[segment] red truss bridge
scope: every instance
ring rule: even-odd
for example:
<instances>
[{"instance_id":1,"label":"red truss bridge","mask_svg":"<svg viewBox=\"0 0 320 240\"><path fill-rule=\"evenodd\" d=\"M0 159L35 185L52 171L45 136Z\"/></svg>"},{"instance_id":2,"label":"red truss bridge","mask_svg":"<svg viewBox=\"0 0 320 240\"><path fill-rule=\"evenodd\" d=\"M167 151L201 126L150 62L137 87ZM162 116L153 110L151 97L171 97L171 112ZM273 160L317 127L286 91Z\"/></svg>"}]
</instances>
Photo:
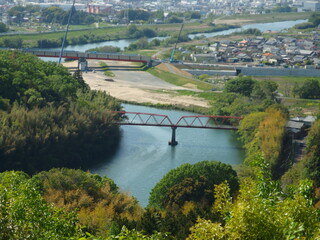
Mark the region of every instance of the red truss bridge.
<instances>
[{"instance_id":1,"label":"red truss bridge","mask_svg":"<svg viewBox=\"0 0 320 240\"><path fill-rule=\"evenodd\" d=\"M237 130L241 120L243 119L242 117L226 116L210 116L204 115L186 116L182 116L177 122L173 122L167 115L147 113L137 112L113 111L114 114L118 114L121 116L120 120L115 123L121 125L150 126L169 127L172 129L172 137L170 142L169 140L169 145L175 146L179 143L176 140L176 129L180 127L181 128L197 128L210 129L233 130Z\"/></svg>"}]
</instances>

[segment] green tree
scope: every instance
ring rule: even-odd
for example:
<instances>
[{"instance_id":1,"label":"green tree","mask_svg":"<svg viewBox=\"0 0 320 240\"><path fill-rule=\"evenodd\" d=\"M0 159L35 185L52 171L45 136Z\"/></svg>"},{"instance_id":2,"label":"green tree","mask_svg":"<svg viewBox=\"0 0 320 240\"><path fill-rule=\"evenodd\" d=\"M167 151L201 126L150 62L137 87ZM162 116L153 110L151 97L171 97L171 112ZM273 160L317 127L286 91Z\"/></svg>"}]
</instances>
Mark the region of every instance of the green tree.
<instances>
[{"instance_id":1,"label":"green tree","mask_svg":"<svg viewBox=\"0 0 320 240\"><path fill-rule=\"evenodd\" d=\"M250 77L237 77L237 78L230 80L226 82L224 91L226 92L230 92L239 93L245 96L250 96L254 87L255 83L255 81Z\"/></svg>"},{"instance_id":2,"label":"green tree","mask_svg":"<svg viewBox=\"0 0 320 240\"><path fill-rule=\"evenodd\" d=\"M78 220L74 212L67 213L60 209L55 208L49 204L46 203L36 185L30 179L27 175L21 172L5 172L0 174L0 228L0 238L3 239L57 239L55 240L64 239L79 238L82 234L80 228L77 227Z\"/></svg>"},{"instance_id":3,"label":"green tree","mask_svg":"<svg viewBox=\"0 0 320 240\"><path fill-rule=\"evenodd\" d=\"M320 98L320 85L318 80L314 79L309 79L305 81L304 81L303 85L299 87L296 91L298 94L300 98L311 99L316 99Z\"/></svg>"},{"instance_id":4,"label":"green tree","mask_svg":"<svg viewBox=\"0 0 320 240\"><path fill-rule=\"evenodd\" d=\"M6 32L9 31L9 27L5 24L1 22L0 23L0 33Z\"/></svg>"},{"instance_id":5,"label":"green tree","mask_svg":"<svg viewBox=\"0 0 320 240\"><path fill-rule=\"evenodd\" d=\"M309 22L313 23L314 27L318 26L320 23L320 14L319 12L315 12L311 14L309 18Z\"/></svg>"},{"instance_id":6,"label":"green tree","mask_svg":"<svg viewBox=\"0 0 320 240\"><path fill-rule=\"evenodd\" d=\"M180 205L186 201L198 201L205 200L208 195L212 190L212 186L226 180L229 182L233 193L238 189L238 180L235 172L229 165L218 162L203 161L193 165L189 164L184 164L168 172L156 185L151 191L149 199L149 206L161 208L166 208L166 203L171 201L176 202ZM185 189L184 186L188 185L187 182L192 183L189 189ZM212 204L212 199L208 199Z\"/></svg>"},{"instance_id":7,"label":"green tree","mask_svg":"<svg viewBox=\"0 0 320 240\"><path fill-rule=\"evenodd\" d=\"M307 142L306 155L305 157L306 161L306 167L308 175L311 179L315 182L316 186L320 186L320 120L317 120L312 126L308 134Z\"/></svg>"},{"instance_id":8,"label":"green tree","mask_svg":"<svg viewBox=\"0 0 320 240\"><path fill-rule=\"evenodd\" d=\"M189 240L224 239L305 239L318 239L320 235L318 228L320 223L318 218L319 214L319 210L313 207L308 195L305 195L305 190L310 191L312 184L309 180L300 183L291 196L283 197L281 199L270 197L261 197L257 183L248 179L240 185L240 193L233 205L225 210L230 216L226 218L226 222L223 226L220 222L214 223L208 220L199 219L197 224L191 229L192 233L188 237ZM231 206L228 204L219 204L224 211L225 206Z\"/></svg>"}]
</instances>

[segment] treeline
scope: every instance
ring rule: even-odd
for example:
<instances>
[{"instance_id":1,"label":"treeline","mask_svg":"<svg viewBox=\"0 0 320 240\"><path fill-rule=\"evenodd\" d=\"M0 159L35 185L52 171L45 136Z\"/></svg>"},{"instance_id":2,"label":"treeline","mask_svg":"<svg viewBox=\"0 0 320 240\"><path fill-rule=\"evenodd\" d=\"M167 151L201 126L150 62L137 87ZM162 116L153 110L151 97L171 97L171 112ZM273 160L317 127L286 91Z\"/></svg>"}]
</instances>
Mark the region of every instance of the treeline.
<instances>
[{"instance_id":1,"label":"treeline","mask_svg":"<svg viewBox=\"0 0 320 240\"><path fill-rule=\"evenodd\" d=\"M308 20L308 22L302 23L295 25L295 28L298 29L302 29L313 28L318 27L318 26L320 23L320 14L319 12L315 12L311 14Z\"/></svg>"},{"instance_id":2,"label":"treeline","mask_svg":"<svg viewBox=\"0 0 320 240\"><path fill-rule=\"evenodd\" d=\"M118 14L118 18L120 19L127 18L128 21L140 22L145 23L152 23L154 20L161 21L164 23L182 23L186 18L186 20L195 19L200 19L201 17L201 13L196 11L178 12L180 13L174 12L169 12L166 18L163 10L152 12L147 11L138 9L139 10L131 9L124 9L126 10L121 10Z\"/></svg>"},{"instance_id":3,"label":"treeline","mask_svg":"<svg viewBox=\"0 0 320 240\"><path fill-rule=\"evenodd\" d=\"M211 99L212 105L209 114L216 115L239 116L245 116L253 112L265 111L268 107L277 104L275 97L275 92L279 86L275 82L267 80L265 81L257 81L249 77L243 76L239 76L226 82L224 88L223 93L213 95Z\"/></svg>"},{"instance_id":4,"label":"treeline","mask_svg":"<svg viewBox=\"0 0 320 240\"><path fill-rule=\"evenodd\" d=\"M8 170L22 170L29 173L33 173L54 167L85 167L114 152L120 137L119 128L112 124L114 117L109 110L120 110L120 104L114 99L103 92L91 91L82 79L81 72L77 71L73 76L66 69L52 62L44 62L33 56L15 51L0 51L1 74L0 79L0 121L1 125L0 132L1 139L0 144L1 171Z\"/></svg>"},{"instance_id":5,"label":"treeline","mask_svg":"<svg viewBox=\"0 0 320 240\"><path fill-rule=\"evenodd\" d=\"M186 164L170 171L153 189L150 196L149 205L146 209L142 209L134 198L120 192L114 182L110 179L78 170L64 169L53 169L49 171L39 173L31 177L21 172L8 172L0 173L0 195L1 209L0 234L2 239L25 239L25 235L32 239L85 239L89 240L98 239L112 240L119 239L148 239L152 240L185 239L201 240L214 239L308 239L316 239L320 237L319 230L319 209L314 207L314 193L311 180L303 180L299 184L291 186L290 191L283 192L278 182L273 180L265 158L261 155L256 157L251 173L245 177L238 178L231 166L222 163L205 161L194 165Z\"/></svg>"},{"instance_id":6,"label":"treeline","mask_svg":"<svg viewBox=\"0 0 320 240\"><path fill-rule=\"evenodd\" d=\"M14 18L14 22L19 23L17 24L24 22L26 17L31 18L29 21L38 21L41 23L48 23L53 24L66 25L68 21L68 17L70 13L71 9L68 11L66 11L61 8L53 6L46 8L42 9L38 6L30 5L25 6L15 6L11 8L8 12L9 16ZM72 10L72 17L70 20L70 24L77 25L82 25L91 24L95 22L99 19L96 15L92 14L82 11L77 11L74 7Z\"/></svg>"}]
</instances>

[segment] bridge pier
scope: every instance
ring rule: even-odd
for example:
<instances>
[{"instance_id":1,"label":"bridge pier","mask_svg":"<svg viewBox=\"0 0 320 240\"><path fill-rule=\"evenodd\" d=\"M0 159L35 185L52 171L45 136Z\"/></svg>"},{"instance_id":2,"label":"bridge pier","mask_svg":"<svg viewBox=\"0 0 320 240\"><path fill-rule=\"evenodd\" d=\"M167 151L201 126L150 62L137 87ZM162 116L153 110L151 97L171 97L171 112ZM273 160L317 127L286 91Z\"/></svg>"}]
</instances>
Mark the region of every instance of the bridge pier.
<instances>
[{"instance_id":1,"label":"bridge pier","mask_svg":"<svg viewBox=\"0 0 320 240\"><path fill-rule=\"evenodd\" d=\"M78 61L78 69L81 71L86 71L88 66L88 62L87 62L86 58L79 58Z\"/></svg>"},{"instance_id":2,"label":"bridge pier","mask_svg":"<svg viewBox=\"0 0 320 240\"><path fill-rule=\"evenodd\" d=\"M179 143L176 141L176 131L177 127L171 127L172 131L172 133L171 142L170 140L168 144L171 146L175 146Z\"/></svg>"}]
</instances>

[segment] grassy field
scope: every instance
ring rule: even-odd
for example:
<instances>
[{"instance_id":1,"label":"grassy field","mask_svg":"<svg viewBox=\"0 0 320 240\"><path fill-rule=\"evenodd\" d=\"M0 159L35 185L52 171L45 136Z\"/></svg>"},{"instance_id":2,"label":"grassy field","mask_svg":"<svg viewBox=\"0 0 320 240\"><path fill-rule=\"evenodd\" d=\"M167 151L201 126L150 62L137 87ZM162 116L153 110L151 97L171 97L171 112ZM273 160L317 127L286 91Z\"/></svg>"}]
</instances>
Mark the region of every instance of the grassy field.
<instances>
[{"instance_id":1,"label":"grassy field","mask_svg":"<svg viewBox=\"0 0 320 240\"><path fill-rule=\"evenodd\" d=\"M278 85L278 91L283 94L284 94L285 97L293 97L292 92L292 90L295 84L299 84L303 83L306 79L310 79L310 77L281 77L269 76L267 77L253 77L253 79L255 79L259 81L266 80L270 80L276 82ZM320 81L320 77L312 77L312 79L316 79Z\"/></svg>"},{"instance_id":2,"label":"grassy field","mask_svg":"<svg viewBox=\"0 0 320 240\"><path fill-rule=\"evenodd\" d=\"M237 20L237 19L253 21L253 22L258 23L270 22L287 21L293 20L306 19L310 17L311 12L302 12L296 13L298 12L295 12L291 13L272 13L268 14L250 15L236 15L223 17L222 19L229 20Z\"/></svg>"},{"instance_id":3,"label":"grassy field","mask_svg":"<svg viewBox=\"0 0 320 240\"><path fill-rule=\"evenodd\" d=\"M165 81L178 86L183 86L187 87L190 86L194 86L197 88L195 89L203 90L207 91L212 89L212 85L204 82L194 80L184 77L168 72L155 68L150 68L146 71L153 75Z\"/></svg>"}]
</instances>

